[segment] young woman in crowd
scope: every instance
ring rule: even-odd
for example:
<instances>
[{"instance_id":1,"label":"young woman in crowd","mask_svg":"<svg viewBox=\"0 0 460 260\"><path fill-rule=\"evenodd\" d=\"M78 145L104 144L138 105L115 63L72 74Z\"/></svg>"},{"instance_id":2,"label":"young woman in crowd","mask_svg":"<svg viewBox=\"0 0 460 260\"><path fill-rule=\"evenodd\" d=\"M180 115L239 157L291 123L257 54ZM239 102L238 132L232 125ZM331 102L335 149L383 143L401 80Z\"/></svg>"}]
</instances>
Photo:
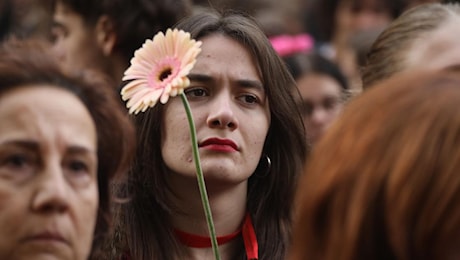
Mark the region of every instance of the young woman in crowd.
<instances>
[{"instance_id":1,"label":"young woman in crowd","mask_svg":"<svg viewBox=\"0 0 460 260\"><path fill-rule=\"evenodd\" d=\"M296 85L283 63L262 31L250 17L236 12L217 13L210 11L199 13L183 20L177 27L191 34L192 38L202 42L201 51L189 76L191 83L184 91L189 101L196 127L200 156L217 235L225 240L219 247L222 259L283 259L290 241L291 217L294 187L306 156L306 145L302 119L291 92ZM135 116L139 145L129 179L119 187L130 200L120 205L117 219L118 229L114 239L118 257L125 255L132 259L213 259L206 221L198 187L192 155L190 136L184 108L180 98L173 98L164 105L158 105ZM251 229L255 232L248 236L246 231Z\"/></svg>"}]
</instances>

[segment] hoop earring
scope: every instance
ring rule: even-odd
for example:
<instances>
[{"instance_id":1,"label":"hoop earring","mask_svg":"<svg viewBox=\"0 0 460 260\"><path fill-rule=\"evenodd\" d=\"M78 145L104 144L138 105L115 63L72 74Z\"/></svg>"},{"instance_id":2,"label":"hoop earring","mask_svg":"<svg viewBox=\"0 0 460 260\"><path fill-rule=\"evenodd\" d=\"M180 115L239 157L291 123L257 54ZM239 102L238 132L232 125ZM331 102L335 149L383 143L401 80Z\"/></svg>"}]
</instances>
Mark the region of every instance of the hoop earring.
<instances>
[{"instance_id":1,"label":"hoop earring","mask_svg":"<svg viewBox=\"0 0 460 260\"><path fill-rule=\"evenodd\" d=\"M256 169L256 176L262 178L268 176L269 173L271 169L271 160L269 156L265 154L264 153L263 157L265 160L261 159L263 160L259 161L259 164Z\"/></svg>"}]
</instances>

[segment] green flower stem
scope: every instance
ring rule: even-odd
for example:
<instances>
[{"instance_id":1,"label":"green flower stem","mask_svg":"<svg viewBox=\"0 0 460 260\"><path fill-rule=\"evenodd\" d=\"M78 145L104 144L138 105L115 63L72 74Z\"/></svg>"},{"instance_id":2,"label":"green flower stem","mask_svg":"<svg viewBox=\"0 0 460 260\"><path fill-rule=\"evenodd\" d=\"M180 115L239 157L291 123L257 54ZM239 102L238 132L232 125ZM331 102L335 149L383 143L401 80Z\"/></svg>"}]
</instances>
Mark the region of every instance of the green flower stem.
<instances>
[{"instance_id":1,"label":"green flower stem","mask_svg":"<svg viewBox=\"0 0 460 260\"><path fill-rule=\"evenodd\" d=\"M193 156L195 164L198 184L201 198L204 210L211 240L213 252L216 260L220 260L220 256L218 246L215 229L214 225L210 206L203 174L201 166L199 154L198 150L198 146L194 121L192 116L190 107L185 94L181 92L181 98L184 105L188 120L190 129L192 145Z\"/></svg>"}]
</instances>

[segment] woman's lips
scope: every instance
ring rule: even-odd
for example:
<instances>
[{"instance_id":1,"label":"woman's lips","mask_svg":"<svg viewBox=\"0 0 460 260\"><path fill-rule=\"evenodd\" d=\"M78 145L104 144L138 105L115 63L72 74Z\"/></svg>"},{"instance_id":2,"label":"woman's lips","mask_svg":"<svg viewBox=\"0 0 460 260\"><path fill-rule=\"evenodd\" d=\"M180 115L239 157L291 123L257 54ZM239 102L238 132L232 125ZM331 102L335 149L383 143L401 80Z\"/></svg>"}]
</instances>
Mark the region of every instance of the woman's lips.
<instances>
[{"instance_id":1,"label":"woman's lips","mask_svg":"<svg viewBox=\"0 0 460 260\"><path fill-rule=\"evenodd\" d=\"M53 232L45 231L40 233L39 233L29 236L24 239L24 241L29 242L34 242L53 243L58 243L69 244L69 240L68 242L60 233L56 232Z\"/></svg>"},{"instance_id":2,"label":"woman's lips","mask_svg":"<svg viewBox=\"0 0 460 260\"><path fill-rule=\"evenodd\" d=\"M228 139L212 138L208 138L199 144L199 147L209 150L225 152L233 152L238 151L238 146L232 140Z\"/></svg>"}]
</instances>

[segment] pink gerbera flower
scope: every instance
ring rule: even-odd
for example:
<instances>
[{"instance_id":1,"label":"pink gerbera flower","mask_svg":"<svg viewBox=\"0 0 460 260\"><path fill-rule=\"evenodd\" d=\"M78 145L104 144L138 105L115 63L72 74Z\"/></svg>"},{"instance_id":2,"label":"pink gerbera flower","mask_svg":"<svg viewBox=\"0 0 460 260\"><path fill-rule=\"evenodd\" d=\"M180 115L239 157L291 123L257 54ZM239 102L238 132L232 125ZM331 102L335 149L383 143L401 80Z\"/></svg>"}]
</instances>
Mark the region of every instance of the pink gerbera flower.
<instances>
[{"instance_id":1,"label":"pink gerbera flower","mask_svg":"<svg viewBox=\"0 0 460 260\"><path fill-rule=\"evenodd\" d=\"M162 32L157 33L152 40L147 40L140 49L136 51L131 61L131 66L125 71L123 80L131 81L122 88L121 93L123 101L129 100L126 105L130 113L144 112L149 107L153 107L159 100L163 105L167 102L170 96L175 96L182 93L184 88L188 86L190 82L187 76L196 62L196 58L200 51L201 42L191 39L190 34L181 30L175 29L174 30L168 29L165 36Z\"/></svg>"},{"instance_id":2,"label":"pink gerbera flower","mask_svg":"<svg viewBox=\"0 0 460 260\"><path fill-rule=\"evenodd\" d=\"M173 29L175 30L168 29L165 35L161 32L154 36L153 40L147 40L140 49L135 52L131 62L131 66L125 71L123 80L130 81L121 90L122 100L128 100L126 107L129 108L129 113L134 113L145 112L149 107L153 107L159 100L163 105L167 102L170 96L180 95L182 99L189 124L192 146L193 160L195 164L198 183L211 239L212 248L216 259L220 259L216 234L214 226L203 174L201 167L196 132L194 122L188 101L183 91L190 83L187 76L195 64L197 55L200 53L201 42L191 39L190 34L181 30Z\"/></svg>"}]
</instances>

